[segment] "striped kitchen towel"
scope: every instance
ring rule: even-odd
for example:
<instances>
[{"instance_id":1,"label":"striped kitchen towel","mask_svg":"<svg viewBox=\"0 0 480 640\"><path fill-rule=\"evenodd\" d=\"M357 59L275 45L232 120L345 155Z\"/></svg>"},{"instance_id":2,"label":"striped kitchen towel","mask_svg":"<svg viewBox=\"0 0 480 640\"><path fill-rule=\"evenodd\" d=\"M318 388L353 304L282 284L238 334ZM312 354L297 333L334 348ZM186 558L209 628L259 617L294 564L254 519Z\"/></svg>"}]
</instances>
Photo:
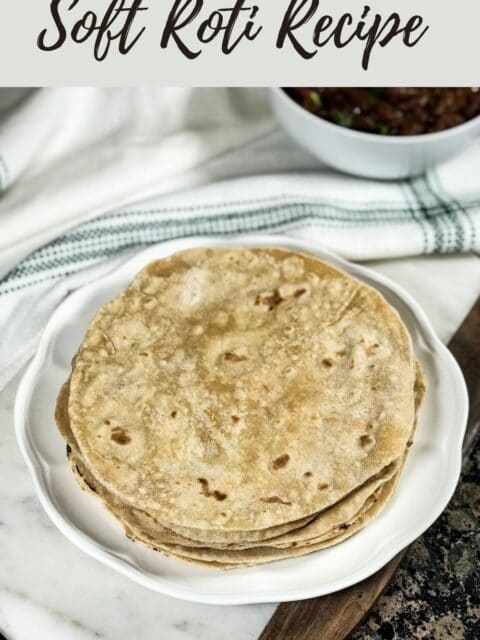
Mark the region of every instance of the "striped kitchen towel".
<instances>
[{"instance_id":1,"label":"striped kitchen towel","mask_svg":"<svg viewBox=\"0 0 480 640\"><path fill-rule=\"evenodd\" d=\"M200 235L226 235L267 232L279 233L285 231L315 240L351 259L362 260L423 254L480 251L480 198L462 202L446 193L436 172L432 170L427 176L389 185L379 185L379 190L391 191L392 201L360 199L361 191L371 185L358 181L358 201L315 195L316 175L269 177L256 177L217 184L175 197L165 198L115 212L79 226L31 254L0 280L0 296L47 284L105 260L126 250L180 237Z\"/></svg>"},{"instance_id":2,"label":"striped kitchen towel","mask_svg":"<svg viewBox=\"0 0 480 640\"><path fill-rule=\"evenodd\" d=\"M382 193L373 200L369 181L357 181L357 203L345 198L319 195L319 174L305 174L246 178L216 184L173 197L166 198L121 210L81 225L37 250L9 272L0 282L0 389L6 385L33 354L44 326L53 310L68 293L115 268L134 251L147 245L179 237L199 235L215 236L265 232L285 232L315 241L351 259L362 260L420 254L480 251L480 199L459 200L448 195L441 185L438 172L431 172L428 176L396 184L378 184L376 190L392 194L389 202Z\"/></svg>"}]
</instances>

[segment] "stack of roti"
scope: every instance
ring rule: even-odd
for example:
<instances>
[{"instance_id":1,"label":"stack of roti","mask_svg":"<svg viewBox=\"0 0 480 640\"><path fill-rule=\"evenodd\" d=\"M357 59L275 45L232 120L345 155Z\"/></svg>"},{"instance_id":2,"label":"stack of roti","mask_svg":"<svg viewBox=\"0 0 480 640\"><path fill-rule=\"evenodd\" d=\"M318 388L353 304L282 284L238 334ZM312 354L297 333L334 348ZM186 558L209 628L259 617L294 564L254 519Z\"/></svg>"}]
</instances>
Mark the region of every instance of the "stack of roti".
<instances>
[{"instance_id":1,"label":"stack of roti","mask_svg":"<svg viewBox=\"0 0 480 640\"><path fill-rule=\"evenodd\" d=\"M149 264L123 293L100 309L92 321L73 361L71 375L59 394L56 417L75 476L82 487L94 493L123 526L127 536L169 556L220 568L245 566L307 554L339 543L373 521L393 494L412 439L424 385L406 328L396 312L378 292L317 258L281 249L202 248L183 252Z\"/></svg>"}]
</instances>

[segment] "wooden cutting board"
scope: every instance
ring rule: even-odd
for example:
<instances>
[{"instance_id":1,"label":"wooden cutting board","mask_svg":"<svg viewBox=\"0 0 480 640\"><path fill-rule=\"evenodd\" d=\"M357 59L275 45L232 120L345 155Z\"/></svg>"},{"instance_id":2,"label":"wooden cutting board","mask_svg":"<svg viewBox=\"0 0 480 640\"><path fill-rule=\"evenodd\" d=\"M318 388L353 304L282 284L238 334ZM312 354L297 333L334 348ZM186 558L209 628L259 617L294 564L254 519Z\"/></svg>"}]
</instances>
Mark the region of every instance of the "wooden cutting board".
<instances>
[{"instance_id":1,"label":"wooden cutting board","mask_svg":"<svg viewBox=\"0 0 480 640\"><path fill-rule=\"evenodd\" d=\"M258 640L346 640L360 623L364 620L389 583L409 548L406 548L377 573L360 583L342 591L324 597L282 604L277 608ZM470 413L463 448L464 461L468 457L480 432L480 297L448 345L458 362L464 374L468 389L470 401Z\"/></svg>"}]
</instances>

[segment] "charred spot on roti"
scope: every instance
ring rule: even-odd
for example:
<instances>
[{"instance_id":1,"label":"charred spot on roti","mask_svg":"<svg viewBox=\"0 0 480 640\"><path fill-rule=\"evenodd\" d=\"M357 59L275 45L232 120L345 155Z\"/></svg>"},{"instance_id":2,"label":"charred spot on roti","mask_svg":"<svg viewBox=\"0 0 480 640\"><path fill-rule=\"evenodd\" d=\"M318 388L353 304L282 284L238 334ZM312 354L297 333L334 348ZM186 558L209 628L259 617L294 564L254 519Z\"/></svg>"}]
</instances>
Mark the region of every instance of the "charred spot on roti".
<instances>
[{"instance_id":1,"label":"charred spot on roti","mask_svg":"<svg viewBox=\"0 0 480 640\"><path fill-rule=\"evenodd\" d=\"M374 437L370 434L365 434L361 436L360 435L359 441L360 447L365 450L369 450L374 446L376 441Z\"/></svg>"},{"instance_id":2,"label":"charred spot on roti","mask_svg":"<svg viewBox=\"0 0 480 640\"><path fill-rule=\"evenodd\" d=\"M240 362L247 360L247 357L244 355L229 351L224 354L225 361L237 363Z\"/></svg>"},{"instance_id":3,"label":"charred spot on roti","mask_svg":"<svg viewBox=\"0 0 480 640\"><path fill-rule=\"evenodd\" d=\"M294 298L298 298L304 295L307 291L305 288L300 288L296 290L293 295Z\"/></svg>"},{"instance_id":4,"label":"charred spot on roti","mask_svg":"<svg viewBox=\"0 0 480 640\"><path fill-rule=\"evenodd\" d=\"M207 497L211 496L210 495L209 488L209 484L207 480L203 478L198 478L197 481L201 486L201 490L203 494Z\"/></svg>"},{"instance_id":5,"label":"charred spot on roti","mask_svg":"<svg viewBox=\"0 0 480 640\"><path fill-rule=\"evenodd\" d=\"M219 501L224 501L228 496L224 493L217 490L210 490L209 485L209 481L204 478L197 478L197 482L201 485L201 490L202 494L206 497L212 497Z\"/></svg>"},{"instance_id":6,"label":"charred spot on roti","mask_svg":"<svg viewBox=\"0 0 480 640\"><path fill-rule=\"evenodd\" d=\"M261 501L270 504L280 504L286 506L291 506L292 503L290 501L282 500L280 497L276 496L271 496L266 498L262 498Z\"/></svg>"},{"instance_id":7,"label":"charred spot on roti","mask_svg":"<svg viewBox=\"0 0 480 640\"><path fill-rule=\"evenodd\" d=\"M319 491L323 491L328 489L330 485L326 482L319 482L317 486L317 488Z\"/></svg>"},{"instance_id":8,"label":"charred spot on roti","mask_svg":"<svg viewBox=\"0 0 480 640\"><path fill-rule=\"evenodd\" d=\"M270 311L272 310L282 302L285 300L280 294L278 287L271 292L267 292L262 294L257 295L255 299L255 306L264 306Z\"/></svg>"},{"instance_id":9,"label":"charred spot on roti","mask_svg":"<svg viewBox=\"0 0 480 640\"><path fill-rule=\"evenodd\" d=\"M273 461L272 466L274 470L278 470L285 467L288 463L290 459L290 458L289 454L285 453L286 454L283 454Z\"/></svg>"},{"instance_id":10,"label":"charred spot on roti","mask_svg":"<svg viewBox=\"0 0 480 640\"><path fill-rule=\"evenodd\" d=\"M127 430L121 427L115 427L111 432L111 440L120 445L128 445L131 441L131 437Z\"/></svg>"},{"instance_id":11,"label":"charred spot on roti","mask_svg":"<svg viewBox=\"0 0 480 640\"><path fill-rule=\"evenodd\" d=\"M176 418L178 412L176 411L178 410L173 410L170 415L172 419Z\"/></svg>"},{"instance_id":12,"label":"charred spot on roti","mask_svg":"<svg viewBox=\"0 0 480 640\"><path fill-rule=\"evenodd\" d=\"M313 475L311 471L308 471L304 473L304 477L307 478L313 477L311 476Z\"/></svg>"}]
</instances>

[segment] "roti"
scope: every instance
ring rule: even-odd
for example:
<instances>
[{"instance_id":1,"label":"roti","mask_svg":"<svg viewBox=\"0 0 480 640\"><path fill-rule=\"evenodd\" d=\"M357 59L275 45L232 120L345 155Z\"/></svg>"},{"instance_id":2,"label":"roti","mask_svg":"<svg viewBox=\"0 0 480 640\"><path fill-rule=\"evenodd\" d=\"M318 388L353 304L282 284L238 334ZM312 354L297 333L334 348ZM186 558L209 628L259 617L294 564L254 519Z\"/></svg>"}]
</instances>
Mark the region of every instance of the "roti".
<instances>
[{"instance_id":1,"label":"roti","mask_svg":"<svg viewBox=\"0 0 480 640\"><path fill-rule=\"evenodd\" d=\"M68 417L65 410L65 402L69 384L65 384L60 395L56 413L57 423L68 444L67 451L75 476L83 488L87 488L101 499L108 510L136 537L147 539L153 544L169 543L187 546L202 547L207 543L211 548L246 549L253 545L262 546L289 547L292 543L296 545L300 540L308 540L322 536L340 526L359 513L373 494L399 471L401 461L396 461L387 467L379 474L369 480L338 503L320 513L305 519L274 528L248 532L226 532L223 538L218 535L206 540L201 536L197 538L198 531L189 530L190 537L178 533L159 522L152 515L124 504L118 498L101 485L85 466L67 423Z\"/></svg>"},{"instance_id":2,"label":"roti","mask_svg":"<svg viewBox=\"0 0 480 640\"><path fill-rule=\"evenodd\" d=\"M161 552L165 555L211 568L224 569L239 568L308 554L339 543L355 534L379 514L392 495L398 482L399 473L397 473L380 488L369 497L364 506L350 521L343 523L331 531L315 539L310 540L303 544L294 542L286 547L279 547L263 545L242 549L203 547L197 548L159 540L153 537L146 531L139 532L132 529L122 521L127 536L134 542L140 542L154 550ZM97 492L90 484L86 482L82 474L84 470L74 461L74 472L80 485L87 490Z\"/></svg>"},{"instance_id":3,"label":"roti","mask_svg":"<svg viewBox=\"0 0 480 640\"><path fill-rule=\"evenodd\" d=\"M149 264L122 294L101 308L92 321L73 363L68 404L69 426L83 463L96 480L123 504L149 514L177 534L203 531L206 539L285 527L299 528L306 520L336 504L404 455L415 417L415 365L409 334L397 313L376 291L315 257L280 249L217 249L190 250ZM181 545L172 545L171 552L188 556Z\"/></svg>"},{"instance_id":4,"label":"roti","mask_svg":"<svg viewBox=\"0 0 480 640\"><path fill-rule=\"evenodd\" d=\"M67 455L71 460L73 469L77 480L82 479L80 483L83 488L87 487L94 493L100 496L108 509L121 520L120 511L132 514L130 525L134 527L133 520L140 513L142 518L149 517L150 521L155 519L155 514L150 515L145 512L140 512L133 507L123 504L120 499L98 482L85 465L75 439L69 426L68 409L69 380L62 387L58 397L55 415L57 425L67 444ZM162 525L156 521L159 529L163 529L162 535L166 536L168 540L174 540L180 544L187 538L197 541L203 545L207 543L211 544L216 542L221 545L232 543L258 542L290 531L306 524L314 518L315 514L303 519L256 531L231 531L215 532L175 526L168 523Z\"/></svg>"}]
</instances>

